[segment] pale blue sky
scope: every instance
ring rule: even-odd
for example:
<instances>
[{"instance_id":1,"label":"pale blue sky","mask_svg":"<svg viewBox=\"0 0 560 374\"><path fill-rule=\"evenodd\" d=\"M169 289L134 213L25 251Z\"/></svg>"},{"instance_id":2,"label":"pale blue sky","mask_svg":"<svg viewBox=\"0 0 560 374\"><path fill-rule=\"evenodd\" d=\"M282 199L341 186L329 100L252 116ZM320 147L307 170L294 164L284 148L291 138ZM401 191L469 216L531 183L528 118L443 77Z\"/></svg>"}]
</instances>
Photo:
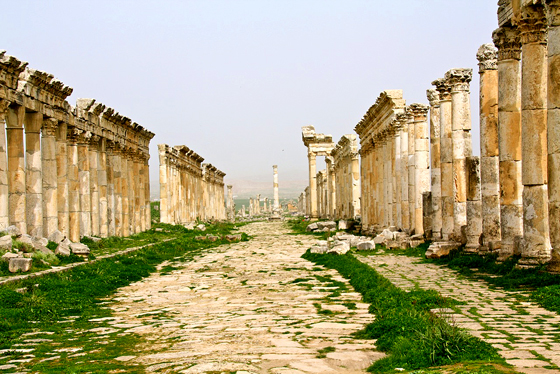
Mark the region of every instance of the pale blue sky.
<instances>
[{"instance_id":1,"label":"pale blue sky","mask_svg":"<svg viewBox=\"0 0 560 374\"><path fill-rule=\"evenodd\" d=\"M301 126L314 125L317 131L332 134L336 142L344 133L352 133L354 127L383 89L403 89L407 103L427 102L425 93L432 81L453 67L470 67L475 69L472 90L473 112L478 111L478 81L476 51L480 45L491 41L491 31L496 28L497 0L391 0L377 1L284 0L124 1L53 1L3 0L2 5L2 28L0 48L29 63L30 67L51 73L75 89L69 101L72 106L79 97L94 98L156 133L151 145L151 180L158 180L157 144L187 145L227 174L226 181L240 184L244 181L272 182L272 164L279 164L280 182L301 181L302 190L307 180L307 152L301 141ZM473 113L475 133L478 138L477 113Z\"/></svg>"}]
</instances>

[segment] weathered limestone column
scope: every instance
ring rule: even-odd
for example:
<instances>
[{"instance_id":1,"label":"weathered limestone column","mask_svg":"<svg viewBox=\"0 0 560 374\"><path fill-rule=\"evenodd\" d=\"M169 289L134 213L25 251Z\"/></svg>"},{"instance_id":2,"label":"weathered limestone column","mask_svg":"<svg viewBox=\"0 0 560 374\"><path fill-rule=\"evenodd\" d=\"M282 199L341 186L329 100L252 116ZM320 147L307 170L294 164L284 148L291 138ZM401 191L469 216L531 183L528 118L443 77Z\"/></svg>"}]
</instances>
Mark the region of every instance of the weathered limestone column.
<instances>
[{"instance_id":1,"label":"weathered limestone column","mask_svg":"<svg viewBox=\"0 0 560 374\"><path fill-rule=\"evenodd\" d=\"M8 179L8 167L6 141L6 118L9 102L4 100L0 100L0 230L5 230L9 225L9 212L8 208L9 204Z\"/></svg>"},{"instance_id":2,"label":"weathered limestone column","mask_svg":"<svg viewBox=\"0 0 560 374\"><path fill-rule=\"evenodd\" d=\"M395 162L394 163L395 167L393 179L393 188L395 199L395 207L396 211L395 220L395 224L398 228L402 228L402 168L401 141L401 131L402 133L400 122L396 118L393 125L395 133L394 136L394 146L393 144Z\"/></svg>"},{"instance_id":3,"label":"weathered limestone column","mask_svg":"<svg viewBox=\"0 0 560 374\"><path fill-rule=\"evenodd\" d=\"M548 30L548 87L547 91L548 99L548 109L547 113L548 119L548 180L550 237L552 249L552 256L550 269L556 271L560 271L560 75L560 0L547 0L545 3L547 12Z\"/></svg>"},{"instance_id":4,"label":"weathered limestone column","mask_svg":"<svg viewBox=\"0 0 560 374\"><path fill-rule=\"evenodd\" d=\"M317 175L316 166L316 155L311 152L308 153L309 167L309 183L310 203L309 201L310 207L310 217L314 218L318 218L317 203L317 186L316 173Z\"/></svg>"},{"instance_id":5,"label":"weathered limestone column","mask_svg":"<svg viewBox=\"0 0 560 374\"><path fill-rule=\"evenodd\" d=\"M151 229L151 222L152 224L151 217L150 190L149 167L149 154L144 154L143 167L145 179L144 187L145 193L145 210L144 208L145 216L145 225L146 225L145 229L147 230Z\"/></svg>"},{"instance_id":6,"label":"weathered limestone column","mask_svg":"<svg viewBox=\"0 0 560 374\"><path fill-rule=\"evenodd\" d=\"M256 214L260 214L261 212L261 208L260 204L261 200L261 195L259 194L257 194L256 203L256 207L255 205L256 210ZM217 195L216 196L215 194L214 199L216 199Z\"/></svg>"},{"instance_id":7,"label":"weathered limestone column","mask_svg":"<svg viewBox=\"0 0 560 374\"><path fill-rule=\"evenodd\" d=\"M326 179L327 187L326 189L327 193L327 197L326 206L327 210L326 214L329 219L334 219L334 214L336 203L336 188L334 172L334 160L332 156L325 156L326 168Z\"/></svg>"},{"instance_id":8,"label":"weathered limestone column","mask_svg":"<svg viewBox=\"0 0 560 374\"><path fill-rule=\"evenodd\" d=\"M278 175L278 169L277 165L273 165L273 188L274 206L273 206L275 211L279 209L279 196Z\"/></svg>"},{"instance_id":9,"label":"weathered limestone column","mask_svg":"<svg viewBox=\"0 0 560 374\"><path fill-rule=\"evenodd\" d=\"M427 89L427 97L430 104L430 144L431 166L431 195L432 209L431 221L432 239L437 240L441 240L442 225L443 221L442 212L441 177L441 138L440 115L440 101L439 92L435 89Z\"/></svg>"},{"instance_id":10,"label":"weathered limestone column","mask_svg":"<svg viewBox=\"0 0 560 374\"><path fill-rule=\"evenodd\" d=\"M467 224L466 213L466 192L467 184L466 158L472 154L471 133L470 135L471 126L469 90L469 84L472 78L472 69L452 69L446 73L445 77L451 86L452 114L452 141L453 165L454 221L454 228L453 232L455 240L459 242L464 242L465 238L462 237L462 228Z\"/></svg>"},{"instance_id":11,"label":"weathered limestone column","mask_svg":"<svg viewBox=\"0 0 560 374\"><path fill-rule=\"evenodd\" d=\"M361 214L361 193L360 170L360 163L359 154L357 151L357 145L356 148L351 154L351 159L352 187L352 196L353 210L351 213L351 217L354 219ZM396 148L396 152L400 152L400 148ZM399 191L396 192L399 194Z\"/></svg>"},{"instance_id":12,"label":"weathered limestone column","mask_svg":"<svg viewBox=\"0 0 560 374\"><path fill-rule=\"evenodd\" d=\"M232 185L227 185L227 216L229 221L234 221L235 219L235 214L233 206L233 196Z\"/></svg>"},{"instance_id":13,"label":"weathered limestone column","mask_svg":"<svg viewBox=\"0 0 560 374\"><path fill-rule=\"evenodd\" d=\"M107 206L108 214L107 212L108 222L108 236L116 236L116 221L115 212L116 207L115 170L115 143L111 141L106 142L107 168Z\"/></svg>"},{"instance_id":14,"label":"weathered limestone column","mask_svg":"<svg viewBox=\"0 0 560 374\"><path fill-rule=\"evenodd\" d=\"M107 140L103 138L100 138L98 149L99 153L98 166L99 199L99 235L103 238L109 237L108 216L108 189L107 166Z\"/></svg>"},{"instance_id":15,"label":"weathered limestone column","mask_svg":"<svg viewBox=\"0 0 560 374\"><path fill-rule=\"evenodd\" d=\"M122 236L126 237L130 235L130 229L129 200L129 186L130 182L128 178L129 177L128 168L129 149L123 148L121 155L121 185L122 207ZM176 188L178 188L178 181L176 181ZM176 212L179 213L178 205Z\"/></svg>"},{"instance_id":16,"label":"weathered limestone column","mask_svg":"<svg viewBox=\"0 0 560 374\"><path fill-rule=\"evenodd\" d=\"M480 245L480 239L482 232L482 209L481 192L480 169L480 158L476 156L471 156L466 158L467 178L467 188L466 192L467 196L466 211L467 216L466 239L467 243L466 244L465 250L471 252L478 252Z\"/></svg>"},{"instance_id":17,"label":"weathered limestone column","mask_svg":"<svg viewBox=\"0 0 560 374\"><path fill-rule=\"evenodd\" d=\"M551 247L549 234L548 191L548 170L547 161L548 155L546 133L547 135L547 82L548 78L547 39L546 20L544 8L541 4L529 5L523 6L519 27L522 45L522 150L523 212L523 243L520 264L532 265L549 261L551 257Z\"/></svg>"},{"instance_id":18,"label":"weathered limestone column","mask_svg":"<svg viewBox=\"0 0 560 374\"><path fill-rule=\"evenodd\" d=\"M410 211L409 207L410 203L409 201L408 162L409 159L408 154L409 143L408 128L408 116L405 114L401 114L396 116L400 123L401 128L400 133L401 156L400 160L401 166L401 203L402 225L400 228L406 231L410 229Z\"/></svg>"},{"instance_id":19,"label":"weathered limestone column","mask_svg":"<svg viewBox=\"0 0 560 374\"><path fill-rule=\"evenodd\" d=\"M254 214L254 208L253 199L252 196L249 200L249 215L251 218Z\"/></svg>"},{"instance_id":20,"label":"weathered limestone column","mask_svg":"<svg viewBox=\"0 0 560 374\"><path fill-rule=\"evenodd\" d=\"M122 166L122 156L123 150L120 145L121 144L116 143L113 152L113 166L114 188L114 201L115 221L114 219L115 227L115 235L119 236L123 236L123 206L122 189L123 185Z\"/></svg>"},{"instance_id":21,"label":"weathered limestone column","mask_svg":"<svg viewBox=\"0 0 560 374\"><path fill-rule=\"evenodd\" d=\"M67 137L68 141L67 150L67 160L68 172L67 176L68 182L68 205L69 217L68 238L73 242L80 242L80 187L79 172L78 139L82 131L76 128L69 128Z\"/></svg>"},{"instance_id":22,"label":"weathered limestone column","mask_svg":"<svg viewBox=\"0 0 560 374\"><path fill-rule=\"evenodd\" d=\"M58 229L58 210L57 187L57 177L56 132L58 125L58 121L52 118L48 118L43 120L42 129L42 142L41 146L42 158L42 175L43 219L43 236L47 237Z\"/></svg>"},{"instance_id":23,"label":"weathered limestone column","mask_svg":"<svg viewBox=\"0 0 560 374\"><path fill-rule=\"evenodd\" d=\"M169 207L168 192L168 183L169 183L167 159L165 151L165 144L158 144L159 158L159 164L160 198L160 221L163 223L168 223L168 211Z\"/></svg>"},{"instance_id":24,"label":"weathered limestone column","mask_svg":"<svg viewBox=\"0 0 560 374\"><path fill-rule=\"evenodd\" d=\"M43 237L43 206L42 183L42 169L41 146L41 130L43 119L43 114L34 112L25 114L24 124L25 128L26 162L26 215L27 233L32 236L39 237Z\"/></svg>"},{"instance_id":25,"label":"weathered limestone column","mask_svg":"<svg viewBox=\"0 0 560 374\"><path fill-rule=\"evenodd\" d=\"M92 134L88 132L82 132L78 139L77 149L78 155L78 162L79 196L80 202L79 227L80 237L91 235L91 205L90 182L89 146L89 142Z\"/></svg>"},{"instance_id":26,"label":"weathered limestone column","mask_svg":"<svg viewBox=\"0 0 560 374\"><path fill-rule=\"evenodd\" d=\"M483 44L477 52L477 58L479 62L480 88L480 142L481 150L480 167L482 211L482 252L493 251L499 248L501 239L500 216L499 156L498 125L498 79L497 48L492 44Z\"/></svg>"},{"instance_id":27,"label":"weathered limestone column","mask_svg":"<svg viewBox=\"0 0 560 374\"><path fill-rule=\"evenodd\" d=\"M96 236L100 236L100 214L99 183L99 154L98 150L100 139L99 135L92 135L89 141L88 150L90 175L90 193L91 215L91 235Z\"/></svg>"},{"instance_id":28,"label":"weathered limestone column","mask_svg":"<svg viewBox=\"0 0 560 374\"><path fill-rule=\"evenodd\" d=\"M56 155L57 189L57 203L58 225L58 230L66 236L69 237L69 200L68 177L67 131L67 124L63 122L60 122L56 131Z\"/></svg>"},{"instance_id":29,"label":"weathered limestone column","mask_svg":"<svg viewBox=\"0 0 560 374\"><path fill-rule=\"evenodd\" d=\"M143 173L141 174L142 165L141 164L142 160L139 153L134 153L134 167L132 172L134 180L133 186L134 190L134 221L133 232L134 234L142 232L142 213L144 209L144 190L142 177Z\"/></svg>"},{"instance_id":30,"label":"weathered limestone column","mask_svg":"<svg viewBox=\"0 0 560 374\"><path fill-rule=\"evenodd\" d=\"M21 106L8 107L8 114L6 118L7 126L6 130L7 136L8 162L9 214L10 225L14 225L18 227L22 233L27 233L26 216L26 186L25 179L26 175L25 171L24 134L23 123L25 112L25 108Z\"/></svg>"},{"instance_id":31,"label":"weathered limestone column","mask_svg":"<svg viewBox=\"0 0 560 374\"><path fill-rule=\"evenodd\" d=\"M409 212L409 225L407 228L410 234L416 234L414 231L416 223L416 194L415 151L415 127L414 116L409 106L406 110L408 127L408 190Z\"/></svg>"},{"instance_id":32,"label":"weathered limestone column","mask_svg":"<svg viewBox=\"0 0 560 374\"><path fill-rule=\"evenodd\" d=\"M429 153L430 149L429 138L429 129L427 121L427 115L429 107L418 103L409 105L414 119L414 126L415 144L414 148L415 184L415 219L414 224L415 234L424 234L423 215L423 200L422 193L430 191L430 168Z\"/></svg>"},{"instance_id":33,"label":"weathered limestone column","mask_svg":"<svg viewBox=\"0 0 560 374\"><path fill-rule=\"evenodd\" d=\"M454 202L453 187L454 183L453 176L453 154L452 131L452 112L451 87L449 83L446 79L441 78L432 82L439 94L440 100L440 151L441 161L440 165L441 171L441 198L442 220L442 240L446 241L450 240L453 234L454 226Z\"/></svg>"}]
</instances>

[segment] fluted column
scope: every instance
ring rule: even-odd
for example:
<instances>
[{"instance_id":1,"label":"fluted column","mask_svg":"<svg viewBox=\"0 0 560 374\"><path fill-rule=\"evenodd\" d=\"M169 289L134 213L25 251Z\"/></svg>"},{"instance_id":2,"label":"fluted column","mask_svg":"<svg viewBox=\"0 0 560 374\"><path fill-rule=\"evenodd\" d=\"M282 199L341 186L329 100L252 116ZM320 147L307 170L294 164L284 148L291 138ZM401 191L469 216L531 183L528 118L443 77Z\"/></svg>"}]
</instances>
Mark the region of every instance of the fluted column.
<instances>
[{"instance_id":1,"label":"fluted column","mask_svg":"<svg viewBox=\"0 0 560 374\"><path fill-rule=\"evenodd\" d=\"M481 149L480 166L482 213L482 252L495 250L499 248L501 239L500 216L499 159L498 120L498 79L497 48L492 44L483 44L477 52L477 58L479 62L480 88L480 145Z\"/></svg>"},{"instance_id":2,"label":"fluted column","mask_svg":"<svg viewBox=\"0 0 560 374\"><path fill-rule=\"evenodd\" d=\"M139 188L139 204L140 218L139 216L140 232L146 231L146 220L146 190L145 192L146 184L146 176L144 168L144 154L140 153L138 161Z\"/></svg>"},{"instance_id":3,"label":"fluted column","mask_svg":"<svg viewBox=\"0 0 560 374\"><path fill-rule=\"evenodd\" d=\"M552 249L551 270L560 271L560 0L546 0L545 3L547 12L548 30L548 87L547 91L548 99L548 109L547 113L548 121L548 180L550 237Z\"/></svg>"},{"instance_id":4,"label":"fluted column","mask_svg":"<svg viewBox=\"0 0 560 374\"><path fill-rule=\"evenodd\" d=\"M88 147L89 167L90 171L89 175L90 187L91 221L91 234L95 236L100 236L100 210L99 187L99 151L98 153L100 137L95 135L90 138Z\"/></svg>"},{"instance_id":5,"label":"fluted column","mask_svg":"<svg viewBox=\"0 0 560 374\"><path fill-rule=\"evenodd\" d=\"M78 153L78 168L80 208L79 223L80 221L80 237L91 235L91 198L90 183L89 142L92 135L88 132L83 132L78 139L77 151Z\"/></svg>"},{"instance_id":6,"label":"fluted column","mask_svg":"<svg viewBox=\"0 0 560 374\"><path fill-rule=\"evenodd\" d=\"M8 107L8 113L6 118L7 126L6 130L7 138L8 160L8 177L9 199L9 206L8 208L10 225L14 225L18 227L22 233L27 233L26 218L26 186L25 179L26 175L25 171L24 134L23 123L25 112L25 108L21 106Z\"/></svg>"},{"instance_id":7,"label":"fluted column","mask_svg":"<svg viewBox=\"0 0 560 374\"><path fill-rule=\"evenodd\" d=\"M467 238L463 238L462 229L467 223L466 214L466 204L467 198L466 194L467 182L466 158L472 154L471 133L470 98L469 84L472 78L472 69L452 69L446 73L445 77L451 86L452 114L452 127L453 181L454 211L453 209L454 225L453 236L456 241L462 242Z\"/></svg>"},{"instance_id":8,"label":"fluted column","mask_svg":"<svg viewBox=\"0 0 560 374\"><path fill-rule=\"evenodd\" d=\"M429 120L430 126L430 153L431 175L432 217L432 238L435 240L441 240L442 220L441 183L441 142L440 111L440 101L439 92L435 89L428 89L426 93L430 106L429 110L430 112Z\"/></svg>"},{"instance_id":9,"label":"fluted column","mask_svg":"<svg viewBox=\"0 0 560 374\"><path fill-rule=\"evenodd\" d=\"M360 169L360 162L359 153L355 152L351 154L351 182L352 198L353 208L350 216L353 220L357 216L361 214L361 192ZM401 152L399 148L397 148L397 152Z\"/></svg>"},{"instance_id":10,"label":"fluted column","mask_svg":"<svg viewBox=\"0 0 560 374\"><path fill-rule=\"evenodd\" d=\"M520 64L521 52L521 44L517 28L504 26L494 31L493 36L494 43L498 49L498 123L499 157L501 241L498 259L503 260L515 254L520 254L519 249L514 248L515 238L523 236L523 219L522 196L523 186L521 178L522 167L521 154L521 68Z\"/></svg>"},{"instance_id":11,"label":"fluted column","mask_svg":"<svg viewBox=\"0 0 560 374\"><path fill-rule=\"evenodd\" d=\"M160 221L163 223L168 223L168 211L169 207L168 186L169 180L168 171L167 158L164 151L165 147L164 145L158 145L159 153L159 173L160 195Z\"/></svg>"},{"instance_id":12,"label":"fluted column","mask_svg":"<svg viewBox=\"0 0 560 374\"><path fill-rule=\"evenodd\" d=\"M126 148L122 150L121 159L121 184L122 206L122 236L126 237L130 235L130 212L129 207L130 203L129 198L129 186L131 182L129 179L129 157L130 151Z\"/></svg>"},{"instance_id":13,"label":"fluted column","mask_svg":"<svg viewBox=\"0 0 560 374\"><path fill-rule=\"evenodd\" d=\"M394 142L394 149L395 167L393 179L393 188L395 199L395 220L396 218L395 224L398 228L402 228L402 222L403 224L402 215L402 168L401 141L401 130L400 123L396 120L394 131L395 131Z\"/></svg>"},{"instance_id":14,"label":"fluted column","mask_svg":"<svg viewBox=\"0 0 560 374\"><path fill-rule=\"evenodd\" d=\"M549 261L551 256L551 247L549 233L548 195L547 138L547 72L548 68L546 20L544 8L541 4L523 6L522 16L519 25L522 47L522 155L523 207L523 243L520 264L532 265Z\"/></svg>"},{"instance_id":15,"label":"fluted column","mask_svg":"<svg viewBox=\"0 0 560 374\"><path fill-rule=\"evenodd\" d=\"M107 140L103 138L100 138L98 149L99 152L98 167L99 201L99 235L104 238L109 236L109 228L108 193L107 163L108 158L107 155Z\"/></svg>"},{"instance_id":16,"label":"fluted column","mask_svg":"<svg viewBox=\"0 0 560 374\"><path fill-rule=\"evenodd\" d=\"M0 230L6 229L9 225L9 212L8 208L9 204L8 179L8 162L7 157L6 134L6 119L9 102L4 100L0 100Z\"/></svg>"},{"instance_id":17,"label":"fluted column","mask_svg":"<svg viewBox=\"0 0 560 374\"><path fill-rule=\"evenodd\" d=\"M115 219L114 221L115 225L115 236L123 236L123 198L122 194L123 186L122 163L123 155L123 150L117 142L113 151L113 165L114 187L114 195L115 205L114 203Z\"/></svg>"},{"instance_id":18,"label":"fluted column","mask_svg":"<svg viewBox=\"0 0 560 374\"><path fill-rule=\"evenodd\" d=\"M42 128L41 148L42 156L42 176L43 220L43 236L47 237L58 229L58 210L57 187L57 179L56 132L58 125L58 121L52 118L48 118L43 121Z\"/></svg>"},{"instance_id":19,"label":"fluted column","mask_svg":"<svg viewBox=\"0 0 560 374\"><path fill-rule=\"evenodd\" d=\"M423 192L430 191L430 184L429 153L430 149L429 140L429 129L427 121L428 106L421 104L411 104L410 106L414 119L414 128L415 144L414 148L415 182L415 219L414 224L415 234L424 234L423 215Z\"/></svg>"},{"instance_id":20,"label":"fluted column","mask_svg":"<svg viewBox=\"0 0 560 374\"><path fill-rule=\"evenodd\" d=\"M67 160L68 172L67 176L68 182L68 209L69 215L68 238L73 242L80 242L80 191L79 168L78 145L78 139L82 131L76 128L69 128L67 137L68 141L67 150Z\"/></svg>"},{"instance_id":21,"label":"fluted column","mask_svg":"<svg viewBox=\"0 0 560 374\"><path fill-rule=\"evenodd\" d=\"M69 202L68 159L67 146L68 148L67 129L67 124L63 122L60 122L56 131L56 159L57 181L57 203L58 225L58 230L67 237L69 237Z\"/></svg>"}]
</instances>

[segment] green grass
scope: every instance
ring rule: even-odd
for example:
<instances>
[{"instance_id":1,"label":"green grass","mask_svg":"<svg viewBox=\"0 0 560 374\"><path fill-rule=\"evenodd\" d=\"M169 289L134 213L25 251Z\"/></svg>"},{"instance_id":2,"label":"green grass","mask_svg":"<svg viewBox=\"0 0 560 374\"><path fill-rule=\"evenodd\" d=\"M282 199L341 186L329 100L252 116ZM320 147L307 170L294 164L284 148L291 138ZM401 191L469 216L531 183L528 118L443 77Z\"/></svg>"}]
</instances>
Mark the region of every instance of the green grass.
<instances>
[{"instance_id":1,"label":"green grass","mask_svg":"<svg viewBox=\"0 0 560 374\"><path fill-rule=\"evenodd\" d=\"M292 234L297 235L303 234L304 235L311 235L316 237L321 240L326 240L330 237L334 235L334 232L310 232L306 231L307 225L313 223L303 218L298 218L296 219L291 219L286 222L288 226L292 231Z\"/></svg>"},{"instance_id":2,"label":"green grass","mask_svg":"<svg viewBox=\"0 0 560 374\"><path fill-rule=\"evenodd\" d=\"M376 320L364 329L356 334L356 338L377 339L376 346L390 355L376 362L368 369L373 372L393 372L395 367L413 370L468 361L475 361L505 363L495 349L488 344L432 314L430 309L448 307L457 303L453 300L444 298L436 292L417 289L410 292L406 292L398 288L372 268L362 263L349 253L342 256L331 254L312 254L308 252L302 257L317 264L337 270L340 274L349 280L354 289L362 294L364 301L370 304L370 312L376 316Z\"/></svg>"},{"instance_id":3,"label":"green grass","mask_svg":"<svg viewBox=\"0 0 560 374\"><path fill-rule=\"evenodd\" d=\"M96 327L110 327L105 322L91 322L90 319L111 316L111 311L105 305L108 299L117 289L144 278L157 271L157 266L164 261L182 262L189 261L206 249L230 242L222 239L214 243L196 241L194 237L199 233L177 228L182 234L176 239L140 249L131 253L97 261L62 272L45 275L37 278L18 281L0 288L0 349L12 349L23 343L25 333L40 332L53 341L36 344L34 353L35 359L24 366L33 372L50 373L74 373L97 372L145 372L140 367L118 362L114 358L128 354L135 355L134 349L144 341L138 336L131 333L116 332L108 335L105 342L100 341L96 333L88 331ZM38 362L42 359L51 357L54 347L58 348L79 347L87 355L73 357L68 353L60 353L54 361ZM206 232L221 236L231 232L235 227L230 224L218 224L207 228ZM170 265L162 268L162 274L175 268ZM0 357L0 365L5 364L9 358ZM48 332L55 333L47 336Z\"/></svg>"}]
</instances>

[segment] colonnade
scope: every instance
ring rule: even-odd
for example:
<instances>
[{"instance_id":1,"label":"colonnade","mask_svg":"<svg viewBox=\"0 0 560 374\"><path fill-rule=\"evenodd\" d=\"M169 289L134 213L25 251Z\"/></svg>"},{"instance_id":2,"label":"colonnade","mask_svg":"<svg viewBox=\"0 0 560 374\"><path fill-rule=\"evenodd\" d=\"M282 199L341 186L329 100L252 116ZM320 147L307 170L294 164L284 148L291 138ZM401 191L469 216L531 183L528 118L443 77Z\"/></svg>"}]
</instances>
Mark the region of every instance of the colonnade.
<instances>
[{"instance_id":1,"label":"colonnade","mask_svg":"<svg viewBox=\"0 0 560 374\"><path fill-rule=\"evenodd\" d=\"M210 164L202 163L205 159L184 145L171 147L165 144L158 144L160 167L160 222L172 224L189 224L197 220L226 220L226 215L224 185L224 173Z\"/></svg>"},{"instance_id":2,"label":"colonnade","mask_svg":"<svg viewBox=\"0 0 560 374\"><path fill-rule=\"evenodd\" d=\"M148 161L149 157L148 146L154 134L111 109L91 99L79 99L75 108L71 107L65 99L74 91L48 73L28 68L27 64L0 51L0 175L0 230L14 224L24 233L39 237L47 237L57 230L76 243L83 235L112 236L125 236L149 229L151 225L149 176Z\"/></svg>"},{"instance_id":3,"label":"colonnade","mask_svg":"<svg viewBox=\"0 0 560 374\"><path fill-rule=\"evenodd\" d=\"M357 139L355 134L345 134L341 138L335 147L331 152L332 162L331 169L334 175L330 178L334 186L330 187L335 191L330 203L334 206L333 218L338 219L354 219L360 215L360 169L358 144Z\"/></svg>"}]
</instances>

